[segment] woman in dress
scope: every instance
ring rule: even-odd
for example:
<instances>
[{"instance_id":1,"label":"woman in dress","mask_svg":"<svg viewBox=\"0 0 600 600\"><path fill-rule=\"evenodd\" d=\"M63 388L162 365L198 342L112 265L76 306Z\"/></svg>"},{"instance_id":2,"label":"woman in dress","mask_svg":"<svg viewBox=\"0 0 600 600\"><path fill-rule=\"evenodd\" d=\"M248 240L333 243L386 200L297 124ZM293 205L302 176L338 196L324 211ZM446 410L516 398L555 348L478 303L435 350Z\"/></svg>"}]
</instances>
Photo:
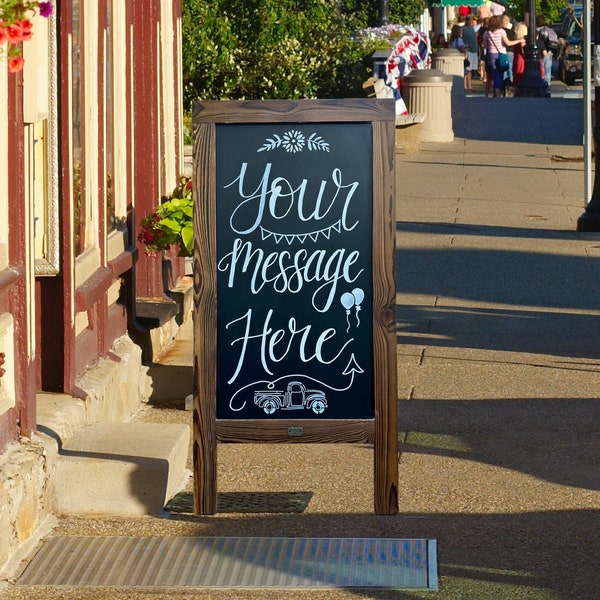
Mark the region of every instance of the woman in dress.
<instances>
[{"instance_id":1,"label":"woman in dress","mask_svg":"<svg viewBox=\"0 0 600 600\"><path fill-rule=\"evenodd\" d=\"M525 60L523 50L523 45L515 45L513 53L514 57L513 68L513 85L516 90L523 77L525 68ZM518 23L515 27L515 33L517 38L525 38L527 34L527 26L523 23Z\"/></svg>"},{"instance_id":2,"label":"woman in dress","mask_svg":"<svg viewBox=\"0 0 600 600\"><path fill-rule=\"evenodd\" d=\"M483 43L486 50L486 71L487 77L493 82L493 97L502 97L504 90L504 78L505 72L499 67L498 60L500 54L506 55L506 47L524 43L524 38L518 38L514 40L509 40L502 26L501 18L497 16L492 16L489 20L488 29L483 36Z\"/></svg>"}]
</instances>

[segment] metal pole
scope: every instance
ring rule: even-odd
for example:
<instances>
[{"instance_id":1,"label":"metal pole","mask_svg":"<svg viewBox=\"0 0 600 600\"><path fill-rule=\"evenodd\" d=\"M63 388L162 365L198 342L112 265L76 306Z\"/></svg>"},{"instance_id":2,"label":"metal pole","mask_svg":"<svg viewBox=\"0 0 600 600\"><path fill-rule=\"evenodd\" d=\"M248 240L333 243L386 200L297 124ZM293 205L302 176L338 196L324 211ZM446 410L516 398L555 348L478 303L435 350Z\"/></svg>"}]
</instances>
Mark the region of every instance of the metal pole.
<instances>
[{"instance_id":1,"label":"metal pole","mask_svg":"<svg viewBox=\"0 0 600 600\"><path fill-rule=\"evenodd\" d=\"M593 147L592 116L592 100L591 89L592 83L591 78L593 69L594 77L598 78L600 75L598 61L596 56L592 65L591 40L591 9L590 2L583 2L582 24L583 42L583 68L584 74L583 89L584 113L584 208L591 199L592 187L592 151Z\"/></svg>"},{"instance_id":2,"label":"metal pole","mask_svg":"<svg viewBox=\"0 0 600 600\"><path fill-rule=\"evenodd\" d=\"M595 71L594 83L595 87L595 123L593 129L593 136L595 148L595 177L593 190L591 199L587 205L585 211L579 218L577 222L577 231L589 231L596 232L600 231L600 152L598 152L600 144L600 77L597 68ZM594 0L594 15L593 19L595 44L594 53L596 61L600 58L600 47L598 43L600 39L600 0ZM584 38L583 42L588 45L591 41ZM585 75L589 67L583 70Z\"/></svg>"},{"instance_id":3,"label":"metal pole","mask_svg":"<svg viewBox=\"0 0 600 600\"><path fill-rule=\"evenodd\" d=\"M525 69L523 77L519 85L515 91L515 97L550 97L550 90L547 82L542 76L540 70L540 54L537 44L537 36L535 6L535 0L528 0L528 6L529 18L527 39L527 43L523 50L525 61Z\"/></svg>"},{"instance_id":4,"label":"metal pole","mask_svg":"<svg viewBox=\"0 0 600 600\"><path fill-rule=\"evenodd\" d=\"M389 24L388 15L388 0L379 0L379 4L378 25L383 26Z\"/></svg>"}]
</instances>

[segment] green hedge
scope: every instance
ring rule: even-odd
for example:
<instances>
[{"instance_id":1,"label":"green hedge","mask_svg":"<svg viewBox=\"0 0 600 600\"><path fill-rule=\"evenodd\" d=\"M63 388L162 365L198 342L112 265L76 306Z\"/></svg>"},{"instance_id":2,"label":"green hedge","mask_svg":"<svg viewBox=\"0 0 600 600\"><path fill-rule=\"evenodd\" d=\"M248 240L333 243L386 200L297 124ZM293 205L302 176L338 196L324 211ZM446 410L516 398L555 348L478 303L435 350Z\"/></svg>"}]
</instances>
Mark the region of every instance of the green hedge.
<instances>
[{"instance_id":1,"label":"green hedge","mask_svg":"<svg viewBox=\"0 0 600 600\"><path fill-rule=\"evenodd\" d=\"M209 99L324 98L357 97L364 95L361 83L370 76L372 52L376 49L373 41L356 40L353 32L377 22L377 1L355 0L183 0L183 63L185 108L189 109L192 99ZM423 7L422 0L399 1L389 0L389 17L396 22L410 22L413 16L399 17L399 7L407 15L420 15Z\"/></svg>"}]
</instances>

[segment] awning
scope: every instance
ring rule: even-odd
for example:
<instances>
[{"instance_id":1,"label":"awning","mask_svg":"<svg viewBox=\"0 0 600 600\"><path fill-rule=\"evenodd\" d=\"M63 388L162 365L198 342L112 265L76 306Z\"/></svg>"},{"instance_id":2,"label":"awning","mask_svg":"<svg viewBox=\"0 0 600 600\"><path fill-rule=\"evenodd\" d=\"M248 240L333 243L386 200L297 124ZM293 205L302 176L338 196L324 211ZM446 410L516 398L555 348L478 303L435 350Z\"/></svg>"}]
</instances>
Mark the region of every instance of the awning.
<instances>
[{"instance_id":1,"label":"awning","mask_svg":"<svg viewBox=\"0 0 600 600\"><path fill-rule=\"evenodd\" d=\"M469 4L464 2L466 0L430 0L429 5L431 7L435 7L458 6L478 6L478 4L474 5Z\"/></svg>"},{"instance_id":2,"label":"awning","mask_svg":"<svg viewBox=\"0 0 600 600\"><path fill-rule=\"evenodd\" d=\"M491 4L490 5L496 4L503 8L504 3L500 1L498 2L482 2L484 1L470 3L466 0L428 0L428 5L430 8L437 7L442 7L453 6L457 7L462 6L466 6L475 8L484 4Z\"/></svg>"}]
</instances>

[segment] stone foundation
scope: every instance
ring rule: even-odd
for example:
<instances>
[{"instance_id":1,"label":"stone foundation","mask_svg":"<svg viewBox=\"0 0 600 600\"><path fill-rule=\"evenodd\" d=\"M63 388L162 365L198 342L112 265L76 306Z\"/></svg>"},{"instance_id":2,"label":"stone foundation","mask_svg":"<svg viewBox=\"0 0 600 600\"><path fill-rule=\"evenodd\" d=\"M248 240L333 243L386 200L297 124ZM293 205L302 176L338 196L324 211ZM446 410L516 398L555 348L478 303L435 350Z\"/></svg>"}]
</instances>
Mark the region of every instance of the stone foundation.
<instances>
[{"instance_id":1,"label":"stone foundation","mask_svg":"<svg viewBox=\"0 0 600 600\"><path fill-rule=\"evenodd\" d=\"M0 570L21 545L34 535L35 531L52 512L55 506L55 494L60 494L60 490L54 489L53 480L59 448L79 428L94 422L121 422L131 420L147 400L151 389L151 382L147 374L147 368L141 365L141 349L125 336L116 340L108 355L91 368L77 381L75 391L79 397L63 394L40 393L37 397L38 434L10 445L0 456Z\"/></svg>"},{"instance_id":2,"label":"stone foundation","mask_svg":"<svg viewBox=\"0 0 600 600\"><path fill-rule=\"evenodd\" d=\"M60 447L81 428L96 423L124 423L130 421L148 399L152 391L152 382L142 361L142 348L126 335L115 341L109 353L92 366L77 380L72 394L38 393L37 398L37 419L38 433L31 438L10 445L0 456L0 575L7 562L27 540L32 538L53 513L57 505L56 498L62 491L53 484ZM172 315L157 327L152 340L155 356L163 353L174 343L181 323L191 317L192 287L190 278L186 278L174 291L174 304L178 309L178 321Z\"/></svg>"},{"instance_id":3,"label":"stone foundation","mask_svg":"<svg viewBox=\"0 0 600 600\"><path fill-rule=\"evenodd\" d=\"M17 547L29 539L51 510L47 474L47 457L44 445L38 435L30 439L25 439L18 443L10 444L0 458L0 572Z\"/></svg>"}]
</instances>

